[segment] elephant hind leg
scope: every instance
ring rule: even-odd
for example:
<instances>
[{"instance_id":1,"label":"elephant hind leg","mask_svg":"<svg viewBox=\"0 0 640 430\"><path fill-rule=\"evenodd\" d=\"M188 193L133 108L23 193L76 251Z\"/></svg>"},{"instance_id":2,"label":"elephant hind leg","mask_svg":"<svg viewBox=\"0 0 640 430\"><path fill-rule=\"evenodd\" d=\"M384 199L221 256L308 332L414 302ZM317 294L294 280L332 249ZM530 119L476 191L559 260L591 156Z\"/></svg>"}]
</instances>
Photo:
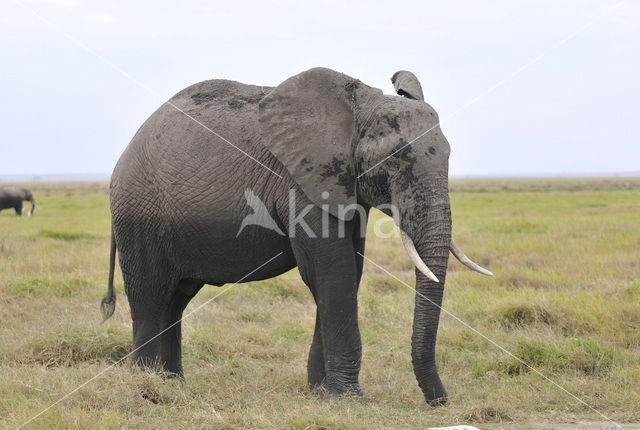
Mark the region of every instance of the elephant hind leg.
<instances>
[{"instance_id":1,"label":"elephant hind leg","mask_svg":"<svg viewBox=\"0 0 640 430\"><path fill-rule=\"evenodd\" d=\"M184 378L181 357L181 321L183 312L189 302L203 285L200 281L188 280L181 280L173 290L173 294L168 301L159 301L143 303L132 303L133 335L133 352L131 358L131 363L140 367L170 373Z\"/></svg>"},{"instance_id":2,"label":"elephant hind leg","mask_svg":"<svg viewBox=\"0 0 640 430\"><path fill-rule=\"evenodd\" d=\"M169 338L162 345L161 354L166 360L165 370L184 378L181 356L181 321L183 317L183 312L190 301L202 287L204 283L194 280L189 280L185 279L180 281L177 289L169 305L167 325L172 327L167 332Z\"/></svg>"}]
</instances>

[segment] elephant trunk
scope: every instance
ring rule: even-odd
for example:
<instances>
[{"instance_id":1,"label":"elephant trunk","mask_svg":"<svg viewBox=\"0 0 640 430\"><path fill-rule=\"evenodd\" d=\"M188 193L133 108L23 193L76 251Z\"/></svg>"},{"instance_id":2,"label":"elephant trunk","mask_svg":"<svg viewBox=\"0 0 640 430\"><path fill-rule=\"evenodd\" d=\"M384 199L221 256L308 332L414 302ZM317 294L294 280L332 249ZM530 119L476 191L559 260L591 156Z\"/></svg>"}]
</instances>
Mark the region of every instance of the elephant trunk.
<instances>
[{"instance_id":1,"label":"elephant trunk","mask_svg":"<svg viewBox=\"0 0 640 430\"><path fill-rule=\"evenodd\" d=\"M29 200L31 204L31 209L28 214L29 216L34 214L34 213L36 206L34 198L31 195L31 198Z\"/></svg>"},{"instance_id":2,"label":"elephant trunk","mask_svg":"<svg viewBox=\"0 0 640 430\"><path fill-rule=\"evenodd\" d=\"M416 270L416 289L412 344L412 359L415 375L428 403L435 405L444 405L447 400L447 394L438 374L435 361L435 345L448 261L449 247L451 240L451 218L448 194L429 204L427 211L426 223L416 228L413 238L417 252L421 259L432 272L439 282L426 276L421 270Z\"/></svg>"}]
</instances>

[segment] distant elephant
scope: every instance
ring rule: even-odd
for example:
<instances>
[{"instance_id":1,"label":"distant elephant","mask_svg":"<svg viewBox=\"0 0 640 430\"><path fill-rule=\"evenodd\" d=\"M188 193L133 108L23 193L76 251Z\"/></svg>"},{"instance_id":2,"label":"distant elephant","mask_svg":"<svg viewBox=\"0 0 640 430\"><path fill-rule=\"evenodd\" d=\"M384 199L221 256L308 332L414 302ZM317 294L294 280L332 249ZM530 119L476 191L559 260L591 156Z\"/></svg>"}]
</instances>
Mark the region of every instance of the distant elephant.
<instances>
[{"instance_id":1,"label":"distant elephant","mask_svg":"<svg viewBox=\"0 0 640 430\"><path fill-rule=\"evenodd\" d=\"M30 201L32 206L28 213L28 217L34 213L36 205L31 191L25 188L12 186L13 187L0 187L0 210L13 208L18 216L22 215L23 211L23 201Z\"/></svg>"},{"instance_id":2,"label":"distant elephant","mask_svg":"<svg viewBox=\"0 0 640 430\"><path fill-rule=\"evenodd\" d=\"M452 242L448 186L448 162L450 147L439 127L435 110L423 101L419 82L411 72L397 72L392 79L400 96L389 96L346 75L324 68L314 68L289 78L275 88L248 85L228 80L208 80L184 89L159 108L141 127L116 164L110 183L112 234L108 293L100 306L106 319L112 314L116 303L113 287L114 258L117 250L133 322L133 363L182 375L180 316L188 303L205 283L218 286L228 283L255 281L274 277L297 266L317 305L315 330L308 360L308 384L331 395L346 393L362 394L358 379L361 362L361 343L357 315L357 293L363 266L364 241L369 208L378 207L390 215L389 204L398 208L403 241L417 269L417 288L412 345L413 369L428 403L444 404L448 398L435 366L435 343L450 248L469 267L490 274L466 258ZM271 221L246 224L247 216ZM251 212L263 207L260 217Z\"/></svg>"}]
</instances>

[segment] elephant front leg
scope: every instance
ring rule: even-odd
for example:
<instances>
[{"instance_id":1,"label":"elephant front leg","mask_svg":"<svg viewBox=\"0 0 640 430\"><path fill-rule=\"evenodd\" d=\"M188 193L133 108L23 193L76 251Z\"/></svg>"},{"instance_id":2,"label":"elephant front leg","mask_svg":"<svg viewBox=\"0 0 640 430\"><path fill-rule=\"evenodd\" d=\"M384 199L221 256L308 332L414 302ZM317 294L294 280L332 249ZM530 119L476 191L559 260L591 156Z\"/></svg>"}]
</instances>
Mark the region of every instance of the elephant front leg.
<instances>
[{"instance_id":1,"label":"elephant front leg","mask_svg":"<svg viewBox=\"0 0 640 430\"><path fill-rule=\"evenodd\" d=\"M355 298L355 292L344 297L339 287L329 291L322 293L322 298L316 297L317 306L315 327L313 340L310 348L307 366L308 374L308 383L311 390L323 392L332 395L347 393L362 395L358 381L361 359L361 342L357 320L357 302Z\"/></svg>"},{"instance_id":2,"label":"elephant front leg","mask_svg":"<svg viewBox=\"0 0 640 430\"><path fill-rule=\"evenodd\" d=\"M357 274L353 255L349 253L342 255L334 250L333 257L327 265L321 265L317 267L315 291L316 295L318 327L320 331L320 340L322 344L322 356L324 364L324 380L323 387L329 395L337 395L347 393L362 395L358 380L361 362L362 347L357 317Z\"/></svg>"},{"instance_id":3,"label":"elephant front leg","mask_svg":"<svg viewBox=\"0 0 640 430\"><path fill-rule=\"evenodd\" d=\"M361 363L362 345L357 320L357 301L353 298L342 297L340 293L325 301L321 301L320 308L325 375L325 381L324 386L328 394L338 394L349 393L357 395L363 395L358 379Z\"/></svg>"},{"instance_id":4,"label":"elephant front leg","mask_svg":"<svg viewBox=\"0 0 640 430\"><path fill-rule=\"evenodd\" d=\"M320 386L323 392L330 396L346 393L362 395L358 380L361 362L362 349L357 314L357 295L359 276L354 245L352 239L352 223L347 223L345 227L346 235L339 234L338 219L330 218L330 230L324 233L330 237L309 237L301 234L292 239L291 243L302 278L309 287L314 297L317 307L315 333L309 356L308 367L309 384L313 388Z\"/></svg>"}]
</instances>

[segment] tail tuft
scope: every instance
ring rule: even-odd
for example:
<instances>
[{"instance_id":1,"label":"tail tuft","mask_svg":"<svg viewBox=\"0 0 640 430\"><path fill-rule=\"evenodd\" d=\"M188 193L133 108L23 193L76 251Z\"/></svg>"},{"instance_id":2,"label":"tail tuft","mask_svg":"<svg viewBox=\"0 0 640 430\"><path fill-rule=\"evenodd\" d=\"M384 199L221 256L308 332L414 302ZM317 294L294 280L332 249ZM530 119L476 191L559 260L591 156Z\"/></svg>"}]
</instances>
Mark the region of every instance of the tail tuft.
<instances>
[{"instance_id":1,"label":"tail tuft","mask_svg":"<svg viewBox=\"0 0 640 430\"><path fill-rule=\"evenodd\" d=\"M110 318L113 314L115 310L116 302L115 296L110 297L107 295L102 299L101 303L100 308L103 318L103 322Z\"/></svg>"}]
</instances>

